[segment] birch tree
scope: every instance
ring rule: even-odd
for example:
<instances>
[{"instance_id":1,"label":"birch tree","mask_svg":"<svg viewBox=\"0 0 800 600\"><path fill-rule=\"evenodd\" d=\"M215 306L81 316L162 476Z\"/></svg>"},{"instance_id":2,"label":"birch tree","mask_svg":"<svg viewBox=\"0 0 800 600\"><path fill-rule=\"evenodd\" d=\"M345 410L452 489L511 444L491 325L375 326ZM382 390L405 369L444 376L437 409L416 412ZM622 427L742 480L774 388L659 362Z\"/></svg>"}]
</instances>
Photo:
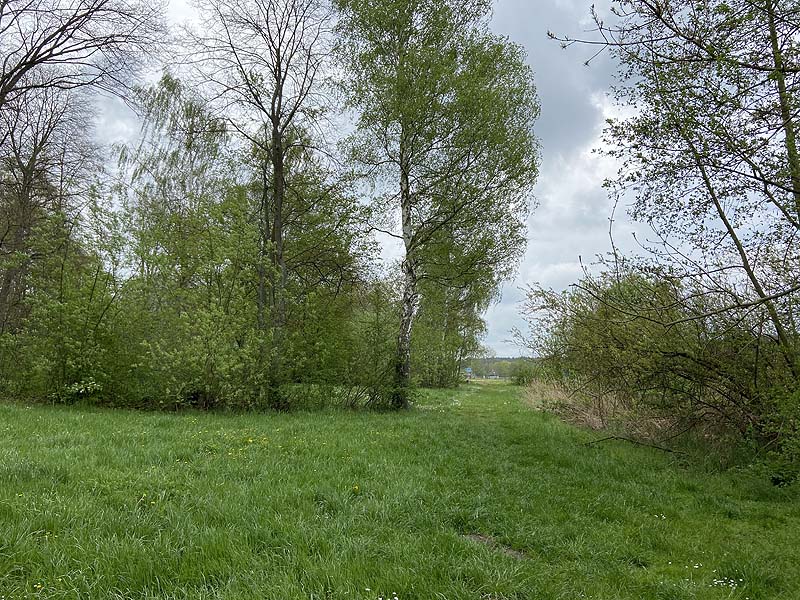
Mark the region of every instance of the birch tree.
<instances>
[{"instance_id":1,"label":"birch tree","mask_svg":"<svg viewBox=\"0 0 800 600\"><path fill-rule=\"evenodd\" d=\"M402 241L402 296L392 404L398 408L407 406L410 382L412 333L420 299L419 282L433 273L426 262L439 235L450 230L459 244L484 248L505 247L496 257L487 251L481 261L499 266L512 262L525 242L519 226L529 207L528 194L537 174L538 156L532 125L540 112L530 71L521 48L487 31L490 3L486 0L385 0L369 3L339 0L342 63L348 78L345 84L350 107L359 113L357 131L350 143L354 159L378 181L379 189L386 191L375 202L399 213L400 229L384 231Z\"/></svg>"}]
</instances>

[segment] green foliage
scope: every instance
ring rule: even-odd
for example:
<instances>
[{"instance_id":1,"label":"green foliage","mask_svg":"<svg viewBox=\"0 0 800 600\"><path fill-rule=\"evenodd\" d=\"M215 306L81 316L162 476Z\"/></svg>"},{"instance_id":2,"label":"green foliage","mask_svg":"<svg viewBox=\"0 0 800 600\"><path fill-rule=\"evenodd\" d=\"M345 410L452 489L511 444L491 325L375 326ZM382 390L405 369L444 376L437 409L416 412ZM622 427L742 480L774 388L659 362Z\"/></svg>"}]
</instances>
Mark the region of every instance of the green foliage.
<instances>
[{"instance_id":1,"label":"green foliage","mask_svg":"<svg viewBox=\"0 0 800 600\"><path fill-rule=\"evenodd\" d=\"M629 215L653 231L641 245L643 258L622 257L616 247L600 276L583 278L571 292L560 295L533 289L527 311L533 317L539 352L551 362L551 376L590 398L602 422L609 408L630 412L633 429L656 429L661 437L672 439L688 429L700 430L704 439L722 439L727 446L741 445L743 440L769 461L797 464L796 424L800 337L797 327L797 238L800 210L800 153L797 146L797 100L800 93L800 72L795 44L796 2L730 0L653 2L626 0L605 19L593 10L600 45L619 61L618 84L613 91L622 115L607 122L604 149L619 165L618 175L606 184L617 201L630 207Z\"/></svg>"},{"instance_id":2,"label":"green foliage","mask_svg":"<svg viewBox=\"0 0 800 600\"><path fill-rule=\"evenodd\" d=\"M102 158L85 133L90 112L78 93L45 88L2 114L9 131L0 144L0 299L0 395L7 398L157 409L287 409L329 405L403 406L411 396L411 381L396 375L412 362L419 373L413 384L454 386L460 382L464 359L476 352L485 329L481 315L496 297L501 281L511 275L525 245L524 222L538 166L538 146L531 129L540 109L522 48L488 31L489 0L405 0L373 5L340 1L340 65L349 68L346 108L359 111L346 168L321 151L318 71L327 61L328 12L324 3L278 4L295 9L256 15L254 23L240 21L216 43L197 35L199 71L216 69L255 34L265 53L253 52L236 68L215 72L203 86L189 85L167 72L156 85L139 89L126 98L143 118L136 145L118 148L118 169L110 178L101 168ZM397 167L407 168L407 213L415 213L405 245L413 273L411 289L396 290L389 275L375 273L377 246L369 232L390 214L384 210L395 190L382 189L375 203L357 196ZM273 48L273 29L254 26L258 20L295 29L290 55ZM244 5L214 12L220 28L258 7ZM403 161L371 162L377 153L403 147ZM224 106L203 96L210 89L220 93ZM411 323L418 316L419 325L413 339Z\"/></svg>"},{"instance_id":3,"label":"green foliage","mask_svg":"<svg viewBox=\"0 0 800 600\"><path fill-rule=\"evenodd\" d=\"M768 444L763 462L766 473L775 485L785 486L800 480L800 390L785 386L776 386L771 389L765 408L764 422L761 428L759 439L766 440Z\"/></svg>"},{"instance_id":4,"label":"green foliage","mask_svg":"<svg viewBox=\"0 0 800 600\"><path fill-rule=\"evenodd\" d=\"M467 366L471 367L473 371L473 375L479 378L483 378L496 377L502 379L511 379L513 384L521 384L520 382L528 377L527 373L541 373L542 367L540 361L522 357L511 358L507 357L482 356L478 355L468 361Z\"/></svg>"},{"instance_id":5,"label":"green foliage","mask_svg":"<svg viewBox=\"0 0 800 600\"><path fill-rule=\"evenodd\" d=\"M89 378L85 380L67 386L59 393L53 395L52 399L55 404L57 402L70 404L82 401L87 401L97 397L102 391L102 386L93 379Z\"/></svg>"},{"instance_id":6,"label":"green foliage","mask_svg":"<svg viewBox=\"0 0 800 600\"><path fill-rule=\"evenodd\" d=\"M526 309L532 325L531 337L532 349L540 355L545 375L570 390L573 401L584 403L604 425L620 421L634 434L674 440L682 433L701 432L707 439L734 440L727 448L720 448L724 454L732 454L742 442L750 440L760 452L777 451L791 464L796 464L796 399L785 393L792 378L781 352L772 339L762 335L768 315L752 311L732 324L729 316L706 294L694 293L685 283L658 273L632 270L583 279L574 290L560 294L536 288L530 289ZM683 299L694 298L695 305Z\"/></svg>"},{"instance_id":7,"label":"green foliage","mask_svg":"<svg viewBox=\"0 0 800 600\"><path fill-rule=\"evenodd\" d=\"M403 390L413 379L427 385L455 385L459 380L462 360L476 349L485 326L479 316L498 292L500 281L512 274L525 246L524 219L530 207L529 193L538 172L538 146L532 129L540 111L531 72L521 48L488 31L491 2L484 0L389 0L369 3L339 0L339 59L348 75L342 84L349 107L358 112L357 129L347 142L351 160L372 178L378 197L373 201L378 213L390 214L400 209L403 247L400 328L396 361L398 406L406 403Z\"/></svg>"},{"instance_id":8,"label":"green foliage","mask_svg":"<svg viewBox=\"0 0 800 600\"><path fill-rule=\"evenodd\" d=\"M286 321L280 346L274 343L274 329L264 327L259 309L259 281L276 277L261 230L261 206L268 191L265 187L263 152L233 146L224 122L211 116L197 95L167 74L157 86L140 91L138 100L145 118L141 139L135 148L120 148L120 180L107 193L122 210L107 211L92 191L89 208L76 215L54 210L40 214L23 253L0 256L5 265L14 260L25 269L5 271L19 277L2 290L28 289L7 320L4 303L3 320L13 324L0 333L0 394L8 398L63 402L90 401L109 405L145 408L299 408L305 405L297 386L326 390L323 403L359 406L384 402L389 358L385 349L396 337L394 319L385 314L393 299L366 267L375 245L361 231L365 211L347 191L347 181L339 181L299 144L287 154L287 211L284 225L286 274L280 300ZM279 352L283 363L281 388L274 389L268 369Z\"/></svg>"},{"instance_id":9,"label":"green foliage","mask_svg":"<svg viewBox=\"0 0 800 600\"><path fill-rule=\"evenodd\" d=\"M474 279L470 276L462 276L459 282L454 276L446 285L425 280L421 285L422 299L413 341L414 345L413 361L415 377L423 386L441 388L458 386L464 378L463 369L468 358L481 350L480 341L486 330L486 325L481 316L488 306L489 297L495 290L493 280Z\"/></svg>"},{"instance_id":10,"label":"green foliage","mask_svg":"<svg viewBox=\"0 0 800 600\"><path fill-rule=\"evenodd\" d=\"M512 362L511 375L512 384L520 386L528 386L536 379L539 373L537 366L532 360L526 359L520 359Z\"/></svg>"},{"instance_id":11,"label":"green foliage","mask_svg":"<svg viewBox=\"0 0 800 600\"><path fill-rule=\"evenodd\" d=\"M452 268L457 274L472 269L473 280L485 275L501 278L511 273L524 247L524 219L530 207L529 193L538 172L538 145L532 130L540 111L532 76L521 47L488 32L487 19L491 3L485 0L392 0L370 4L341 0L340 59L351 75L344 83L349 105L359 111L358 130L350 141L351 158L375 174L397 182L403 170L412 178L411 200L416 213L407 247L424 268L420 276L441 277L441 269ZM397 196L393 185L386 192L384 203ZM451 264L445 263L450 248Z\"/></svg>"},{"instance_id":12,"label":"green foliage","mask_svg":"<svg viewBox=\"0 0 800 600\"><path fill-rule=\"evenodd\" d=\"M356 390L374 386L354 370L365 344L375 340L357 338L360 309L357 305L364 286L358 276L363 258L372 247L360 238L355 225L361 209L340 188L326 180L326 173L303 150L287 155L288 186L291 208L284 223L286 272L280 300L285 320L280 348L272 340L276 330L262 327L266 303L258 304L260 273L272 268L266 260L258 218L266 189L259 170L266 167L257 149L244 166L253 169L250 182L230 181L229 174L238 167L220 154L219 135L203 144L195 140L175 147L176 158L165 161L160 146L155 155L145 154L138 162L151 163L147 173L165 169L164 177L156 181L157 189L141 188L145 198L176 195L172 205L138 203L132 212L131 223L142 222L140 252L130 263L139 270L137 299L145 305L137 312L154 311L159 322L141 340L147 354L138 360L137 378L151 386L141 397L156 405L241 408L262 407L287 408L304 406L295 390L342 387L348 391L342 401L336 393L328 395L328 401L356 404L365 399ZM176 164L197 164L200 170L191 180L195 188L174 190ZM281 355L283 388L273 390L268 371L277 351ZM194 118L206 118L206 126L196 128L203 132L214 128L214 122L196 111L188 113ZM178 103L179 115L187 114L183 104ZM193 129L184 125L178 129L183 132Z\"/></svg>"},{"instance_id":13,"label":"green foliage","mask_svg":"<svg viewBox=\"0 0 800 600\"><path fill-rule=\"evenodd\" d=\"M74 225L67 222L64 215L55 214L46 218L34 234L30 252L41 257L26 271L26 284L30 289L25 302L24 320L20 324L20 330L5 334L5 343L0 346L4 377L11 387L3 392L12 392L21 397L57 398L66 401L97 394L105 387L109 376L106 356L109 346L109 309L116 292L112 275L105 270L99 248L92 248L91 240L71 239L67 229Z\"/></svg>"}]
</instances>

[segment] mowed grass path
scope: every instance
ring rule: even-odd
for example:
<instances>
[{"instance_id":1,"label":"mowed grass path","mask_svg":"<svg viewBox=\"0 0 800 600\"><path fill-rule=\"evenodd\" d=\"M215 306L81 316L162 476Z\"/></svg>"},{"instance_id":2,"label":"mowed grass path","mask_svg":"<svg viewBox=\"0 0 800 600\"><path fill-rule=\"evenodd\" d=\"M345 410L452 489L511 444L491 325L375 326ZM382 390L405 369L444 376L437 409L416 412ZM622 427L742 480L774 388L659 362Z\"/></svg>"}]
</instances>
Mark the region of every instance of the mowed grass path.
<instances>
[{"instance_id":1,"label":"mowed grass path","mask_svg":"<svg viewBox=\"0 0 800 600\"><path fill-rule=\"evenodd\" d=\"M585 447L592 436L525 407L514 387L474 383L463 390L426 392L416 408L404 414L330 412L277 415L142 414L137 412L0 405L0 599L369 599L433 599L800 599L800 503L796 489L779 489L757 479L734 474L712 475L680 466L671 455L614 442Z\"/></svg>"}]
</instances>

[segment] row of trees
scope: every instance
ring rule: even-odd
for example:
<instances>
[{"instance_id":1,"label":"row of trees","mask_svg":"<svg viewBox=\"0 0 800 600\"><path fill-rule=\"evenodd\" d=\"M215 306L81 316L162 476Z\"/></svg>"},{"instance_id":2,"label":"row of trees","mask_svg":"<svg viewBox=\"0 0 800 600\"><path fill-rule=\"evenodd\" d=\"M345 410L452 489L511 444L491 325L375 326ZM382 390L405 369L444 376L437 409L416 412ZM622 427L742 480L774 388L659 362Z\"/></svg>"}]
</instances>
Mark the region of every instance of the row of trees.
<instances>
[{"instance_id":1,"label":"row of trees","mask_svg":"<svg viewBox=\"0 0 800 600\"><path fill-rule=\"evenodd\" d=\"M474 377L483 378L495 377L510 381L516 385L528 385L539 371L537 360L526 357L501 357L487 356L479 357L471 357L467 362L467 366L472 369L471 373Z\"/></svg>"},{"instance_id":2,"label":"row of trees","mask_svg":"<svg viewBox=\"0 0 800 600\"><path fill-rule=\"evenodd\" d=\"M560 294L533 288L526 310L539 334L538 350L551 359L557 377L604 403L621 402L641 416L669 417L676 433L697 426L721 427L799 460L800 419L797 309L800 218L800 156L797 145L800 68L797 39L800 22L797 2L789 0L716 0L700 3L687 0L626 0L615 4L610 23L596 16L597 40L561 40L566 45L582 41L612 53L621 66L616 100L637 110L633 116L609 122L606 145L622 166L618 177L607 185L619 201L630 202L630 216L651 227L652 234L640 243L642 251L637 257L624 257L616 250L601 263L600 276L587 275L571 292Z\"/></svg>"},{"instance_id":3,"label":"row of trees","mask_svg":"<svg viewBox=\"0 0 800 600\"><path fill-rule=\"evenodd\" d=\"M200 21L169 48L159 6L105 0L7 1L0 8L0 119L0 395L63 401L83 398L134 406L265 406L287 408L310 399L407 406L412 383L455 385L464 359L477 350L484 326L481 316L522 253L529 192L537 173L538 151L531 127L539 112L532 79L520 48L488 31L488 0L388 0L369 4L339 0L209 0L198 4ZM91 126L97 89L122 96L142 117L142 131L136 144L120 148L113 169ZM403 258L387 271L378 267L376 233L398 238ZM176 66L151 87L130 85L144 67L168 54Z\"/></svg>"}]
</instances>

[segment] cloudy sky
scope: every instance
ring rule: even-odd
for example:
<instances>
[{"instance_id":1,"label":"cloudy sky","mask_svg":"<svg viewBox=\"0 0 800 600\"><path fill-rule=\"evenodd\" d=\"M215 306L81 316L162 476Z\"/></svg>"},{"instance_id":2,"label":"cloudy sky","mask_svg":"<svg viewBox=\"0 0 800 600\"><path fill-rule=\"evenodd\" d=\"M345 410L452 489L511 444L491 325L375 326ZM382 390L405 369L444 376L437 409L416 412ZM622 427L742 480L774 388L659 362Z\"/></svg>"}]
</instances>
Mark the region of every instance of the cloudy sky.
<instances>
[{"instance_id":1,"label":"cloudy sky","mask_svg":"<svg viewBox=\"0 0 800 600\"><path fill-rule=\"evenodd\" d=\"M565 289L581 275L580 256L586 263L610 248L608 232L612 207L601 185L604 179L614 174L616 166L607 159L591 151L601 146L600 137L605 119L614 113L607 96L615 67L611 58L600 56L588 67L583 64L593 53L591 48L574 46L566 50L546 36L549 30L561 35L579 36L592 26L589 13L592 0L496 0L493 29L527 49L542 107L542 113L536 129L542 148L542 162L535 194L538 207L529 219L529 243L518 277L504 286L502 298L486 315L489 329L485 344L499 356L518 356L522 351L510 342L512 328L525 325L518 312L525 285L536 282L557 289ZM104 101L98 129L105 141L126 141L134 138L138 130L137 120L118 100ZM632 246L631 225L626 223L623 210L618 213L614 231L615 241L624 247ZM181 21L191 14L187 0L170 0L168 13L172 21ZM607 2L596 2L600 12Z\"/></svg>"},{"instance_id":2,"label":"cloudy sky","mask_svg":"<svg viewBox=\"0 0 800 600\"><path fill-rule=\"evenodd\" d=\"M616 168L610 160L591 151L601 146L600 138L604 122L615 112L607 96L616 66L608 56L600 56L587 67L583 64L593 53L592 48L573 46L566 50L546 36L549 29L559 35L579 36L593 25L590 18L590 0L497 0L493 25L495 31L526 47L543 109L536 130L542 146L542 163L535 195L539 205L528 221L529 235L528 248L517 279L504 285L502 300L487 313L489 333L485 343L499 355L517 356L522 351L508 341L512 327L523 327L518 304L524 295L522 290L528 284L536 282L555 289L565 289L581 275L580 257L587 263L610 249L609 222L612 206L602 186L602 180L615 174ZM616 216L614 231L615 241L626 247L632 245L631 226L625 222L624 210Z\"/></svg>"}]
</instances>

